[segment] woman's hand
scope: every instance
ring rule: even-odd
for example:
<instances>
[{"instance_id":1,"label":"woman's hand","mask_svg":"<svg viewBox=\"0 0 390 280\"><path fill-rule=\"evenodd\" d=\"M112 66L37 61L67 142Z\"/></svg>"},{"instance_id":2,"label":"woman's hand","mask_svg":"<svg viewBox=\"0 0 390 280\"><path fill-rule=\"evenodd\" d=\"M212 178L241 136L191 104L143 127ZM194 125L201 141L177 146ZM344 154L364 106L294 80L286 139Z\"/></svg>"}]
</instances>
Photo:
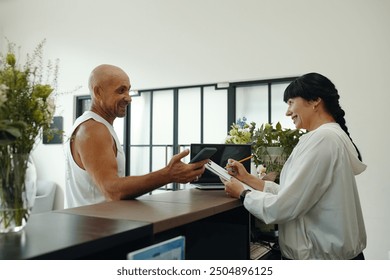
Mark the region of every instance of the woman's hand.
<instances>
[{"instance_id":1,"label":"woman's hand","mask_svg":"<svg viewBox=\"0 0 390 280\"><path fill-rule=\"evenodd\" d=\"M226 194L234 198L239 198L241 193L245 189L241 182L236 179L233 177L229 180L227 180L221 179L225 186L225 188Z\"/></svg>"},{"instance_id":2,"label":"woman's hand","mask_svg":"<svg viewBox=\"0 0 390 280\"><path fill-rule=\"evenodd\" d=\"M269 175L269 178L265 178L263 180L247 172L247 171L243 165L243 164L239 162L232 159L229 159L226 168L229 174L237 179L236 181L239 183L237 180L241 181L241 182L246 184L257 190L262 191L263 191L264 187L264 180L269 180L274 180L277 173L275 174L273 173Z\"/></svg>"},{"instance_id":3,"label":"woman's hand","mask_svg":"<svg viewBox=\"0 0 390 280\"><path fill-rule=\"evenodd\" d=\"M245 182L245 181L250 175L245 168L242 163L232 159L229 159L226 168L229 174L233 176L239 180L243 182Z\"/></svg>"}]
</instances>

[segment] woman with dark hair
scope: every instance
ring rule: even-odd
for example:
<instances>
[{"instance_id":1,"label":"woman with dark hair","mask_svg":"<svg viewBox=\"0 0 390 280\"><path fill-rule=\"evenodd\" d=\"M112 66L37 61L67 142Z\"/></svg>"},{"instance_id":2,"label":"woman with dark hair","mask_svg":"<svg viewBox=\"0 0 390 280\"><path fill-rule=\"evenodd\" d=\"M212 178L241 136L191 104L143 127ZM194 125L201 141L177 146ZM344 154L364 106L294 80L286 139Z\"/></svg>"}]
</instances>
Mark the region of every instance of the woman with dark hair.
<instances>
[{"instance_id":1,"label":"woman with dark hair","mask_svg":"<svg viewBox=\"0 0 390 280\"><path fill-rule=\"evenodd\" d=\"M355 177L366 169L366 165L362 163L360 153L349 134L344 117L345 113L339 103L339 94L333 83L327 78L317 73L309 73L298 78L287 87L284 94L284 100L288 105L286 115L290 116L297 128L309 131L300 138L299 142L286 162L280 176L280 185L270 181L264 181L249 174L239 161L229 160L229 173L236 178L224 182L226 191L232 197L241 198L246 209L256 217L268 224L279 224L279 243L283 259L364 259L363 251L366 246L366 235L364 223ZM245 190L240 181L252 187L254 190Z\"/></svg>"}]
</instances>

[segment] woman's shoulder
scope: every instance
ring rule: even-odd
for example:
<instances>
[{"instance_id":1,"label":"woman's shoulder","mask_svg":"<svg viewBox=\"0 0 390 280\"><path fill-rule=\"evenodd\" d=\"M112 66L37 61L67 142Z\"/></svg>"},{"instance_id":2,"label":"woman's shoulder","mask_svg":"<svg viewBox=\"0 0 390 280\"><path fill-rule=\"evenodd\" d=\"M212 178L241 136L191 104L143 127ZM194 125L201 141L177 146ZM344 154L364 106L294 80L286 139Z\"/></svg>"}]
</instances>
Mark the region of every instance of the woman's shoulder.
<instances>
[{"instance_id":1,"label":"woman's shoulder","mask_svg":"<svg viewBox=\"0 0 390 280\"><path fill-rule=\"evenodd\" d=\"M310 135L314 137L329 138L337 138L341 135L345 134L345 133L337 123L327 123L322 125L316 129L308 133Z\"/></svg>"},{"instance_id":2,"label":"woman's shoulder","mask_svg":"<svg viewBox=\"0 0 390 280\"><path fill-rule=\"evenodd\" d=\"M311 144L315 143L317 145L325 145L334 146L331 144L340 143L340 139L343 138L345 133L337 123L329 123L321 126L314 130L309 132L302 136L301 137L302 143L305 142L308 144L310 143Z\"/></svg>"}]
</instances>

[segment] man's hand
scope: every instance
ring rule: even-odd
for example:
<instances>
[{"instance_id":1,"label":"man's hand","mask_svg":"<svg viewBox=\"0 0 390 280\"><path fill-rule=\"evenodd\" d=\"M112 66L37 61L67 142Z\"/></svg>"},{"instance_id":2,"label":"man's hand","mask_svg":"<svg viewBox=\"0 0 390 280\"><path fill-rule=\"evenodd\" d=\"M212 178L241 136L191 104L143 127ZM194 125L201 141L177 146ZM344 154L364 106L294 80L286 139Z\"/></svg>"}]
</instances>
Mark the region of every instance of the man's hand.
<instances>
[{"instance_id":1,"label":"man's hand","mask_svg":"<svg viewBox=\"0 0 390 280\"><path fill-rule=\"evenodd\" d=\"M208 161L207 159L202 161L196 162L197 163L185 164L184 162L180 161L189 154L189 150L187 149L178 154L174 155L167 166L171 182L182 183L187 183L192 181L196 181L203 173L205 169L205 165Z\"/></svg>"}]
</instances>

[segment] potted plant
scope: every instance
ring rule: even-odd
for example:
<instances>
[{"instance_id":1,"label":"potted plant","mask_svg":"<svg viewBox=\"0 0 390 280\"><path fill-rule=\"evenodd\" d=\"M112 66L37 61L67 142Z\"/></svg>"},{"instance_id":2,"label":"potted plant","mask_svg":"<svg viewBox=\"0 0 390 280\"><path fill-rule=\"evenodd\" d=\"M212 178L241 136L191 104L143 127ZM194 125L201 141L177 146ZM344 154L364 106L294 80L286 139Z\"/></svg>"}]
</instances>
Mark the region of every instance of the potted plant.
<instances>
[{"instance_id":1,"label":"potted plant","mask_svg":"<svg viewBox=\"0 0 390 280\"><path fill-rule=\"evenodd\" d=\"M282 128L282 127L279 121L275 126L269 123L263 124L257 129L253 130L252 141L252 147L255 165L257 166L261 165L265 166L267 172L276 172L279 174L285 162L298 142L300 137L304 133L300 130L296 129L290 129Z\"/></svg>"},{"instance_id":2,"label":"potted plant","mask_svg":"<svg viewBox=\"0 0 390 280\"><path fill-rule=\"evenodd\" d=\"M300 137L304 132L297 129L283 129L279 121L274 127L272 124L266 123L257 128L255 122L247 123L247 119L245 117L237 119L237 122L232 124L229 134L225 140L225 143L243 144L252 144L253 161L259 173L272 172L276 172L279 174L285 162L295 146L298 142ZM277 175L278 180L279 175Z\"/></svg>"}]
</instances>

